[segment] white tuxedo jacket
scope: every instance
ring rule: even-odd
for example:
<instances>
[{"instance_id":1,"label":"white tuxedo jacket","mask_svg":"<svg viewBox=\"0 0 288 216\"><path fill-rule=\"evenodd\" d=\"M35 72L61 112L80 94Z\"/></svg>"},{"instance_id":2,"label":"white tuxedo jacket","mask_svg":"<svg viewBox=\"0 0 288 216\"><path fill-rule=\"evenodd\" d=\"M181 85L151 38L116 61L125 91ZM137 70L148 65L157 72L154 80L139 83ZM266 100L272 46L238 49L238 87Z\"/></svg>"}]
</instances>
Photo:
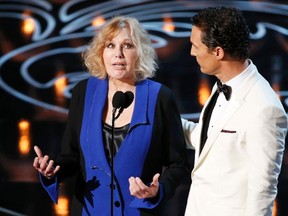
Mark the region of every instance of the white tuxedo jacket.
<instances>
[{"instance_id":1,"label":"white tuxedo jacket","mask_svg":"<svg viewBox=\"0 0 288 216\"><path fill-rule=\"evenodd\" d=\"M203 113L211 98L211 95L206 103L201 113L198 124L182 119L183 128L185 133L187 143L191 145L195 150L195 161L194 168L192 172L192 182L186 208L185 216L271 216L273 202L277 193L278 176L280 171L285 143L285 138L287 131L287 116L281 103L277 96L266 80L259 74L255 65L251 62L250 66L252 71L242 84L238 92L229 103L224 115L215 124L199 157L199 150ZM216 84L212 90L212 95L216 90Z\"/></svg>"}]
</instances>

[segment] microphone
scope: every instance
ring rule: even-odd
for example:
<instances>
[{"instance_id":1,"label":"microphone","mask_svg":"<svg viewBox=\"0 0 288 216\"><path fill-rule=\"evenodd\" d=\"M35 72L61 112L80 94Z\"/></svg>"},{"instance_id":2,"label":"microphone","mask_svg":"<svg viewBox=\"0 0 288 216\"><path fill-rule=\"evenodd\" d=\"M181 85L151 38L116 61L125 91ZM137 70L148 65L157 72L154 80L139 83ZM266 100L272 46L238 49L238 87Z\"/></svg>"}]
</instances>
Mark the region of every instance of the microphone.
<instances>
[{"instance_id":1,"label":"microphone","mask_svg":"<svg viewBox=\"0 0 288 216\"><path fill-rule=\"evenodd\" d=\"M115 116L115 121L118 118L123 111L125 109L129 107L133 101L134 100L134 96L133 92L129 91L126 91L124 94L124 99L123 104L122 104L116 117Z\"/></svg>"},{"instance_id":2,"label":"microphone","mask_svg":"<svg viewBox=\"0 0 288 216\"><path fill-rule=\"evenodd\" d=\"M134 95L133 92L129 91L127 91L123 94L125 95L123 107L124 109L129 107L131 103L132 103L134 99Z\"/></svg>"},{"instance_id":3,"label":"microphone","mask_svg":"<svg viewBox=\"0 0 288 216\"><path fill-rule=\"evenodd\" d=\"M112 113L115 114L115 113L118 108L122 107L125 102L125 94L121 91L117 91L113 96L112 100L112 104L113 108Z\"/></svg>"}]
</instances>

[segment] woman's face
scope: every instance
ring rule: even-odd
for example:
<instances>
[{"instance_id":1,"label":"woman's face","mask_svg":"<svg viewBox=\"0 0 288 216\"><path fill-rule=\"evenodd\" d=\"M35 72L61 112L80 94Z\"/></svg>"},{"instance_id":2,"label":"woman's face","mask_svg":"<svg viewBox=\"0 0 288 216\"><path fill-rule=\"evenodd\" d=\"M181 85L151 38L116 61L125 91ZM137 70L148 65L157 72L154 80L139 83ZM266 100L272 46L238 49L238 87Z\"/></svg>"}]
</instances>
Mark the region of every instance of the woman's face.
<instances>
[{"instance_id":1,"label":"woman's face","mask_svg":"<svg viewBox=\"0 0 288 216\"><path fill-rule=\"evenodd\" d=\"M106 41L106 43L103 54L103 58L105 67L107 73L110 78L117 79L123 81L131 80L135 80L135 69L137 58L137 52L135 46L133 45L131 37L128 28L124 28L120 30L119 34L110 41Z\"/></svg>"}]
</instances>

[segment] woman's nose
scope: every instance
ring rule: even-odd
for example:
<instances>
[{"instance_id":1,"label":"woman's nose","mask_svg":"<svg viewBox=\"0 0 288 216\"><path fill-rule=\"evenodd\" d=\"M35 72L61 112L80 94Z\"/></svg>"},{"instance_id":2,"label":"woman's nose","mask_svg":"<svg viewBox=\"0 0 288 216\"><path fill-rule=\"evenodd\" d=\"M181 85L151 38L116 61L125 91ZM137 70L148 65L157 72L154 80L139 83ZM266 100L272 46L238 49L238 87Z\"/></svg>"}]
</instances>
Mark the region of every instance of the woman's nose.
<instances>
[{"instance_id":1,"label":"woman's nose","mask_svg":"<svg viewBox=\"0 0 288 216\"><path fill-rule=\"evenodd\" d=\"M122 48L118 48L117 50L116 48L116 53L115 57L118 58L123 58L124 57Z\"/></svg>"}]
</instances>

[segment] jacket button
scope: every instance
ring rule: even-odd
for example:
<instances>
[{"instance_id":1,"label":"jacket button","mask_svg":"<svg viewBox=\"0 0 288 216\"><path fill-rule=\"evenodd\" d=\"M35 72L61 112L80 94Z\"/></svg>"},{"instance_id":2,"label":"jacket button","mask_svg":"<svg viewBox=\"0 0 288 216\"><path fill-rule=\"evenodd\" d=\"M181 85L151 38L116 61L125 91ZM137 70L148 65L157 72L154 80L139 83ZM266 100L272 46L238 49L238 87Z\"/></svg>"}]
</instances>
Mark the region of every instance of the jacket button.
<instances>
[{"instance_id":1,"label":"jacket button","mask_svg":"<svg viewBox=\"0 0 288 216\"><path fill-rule=\"evenodd\" d=\"M115 202L114 203L114 204L117 208L120 207L120 203L121 202L117 201Z\"/></svg>"},{"instance_id":2,"label":"jacket button","mask_svg":"<svg viewBox=\"0 0 288 216\"><path fill-rule=\"evenodd\" d=\"M114 184L110 184L110 188L114 190L115 190L115 185Z\"/></svg>"}]
</instances>

